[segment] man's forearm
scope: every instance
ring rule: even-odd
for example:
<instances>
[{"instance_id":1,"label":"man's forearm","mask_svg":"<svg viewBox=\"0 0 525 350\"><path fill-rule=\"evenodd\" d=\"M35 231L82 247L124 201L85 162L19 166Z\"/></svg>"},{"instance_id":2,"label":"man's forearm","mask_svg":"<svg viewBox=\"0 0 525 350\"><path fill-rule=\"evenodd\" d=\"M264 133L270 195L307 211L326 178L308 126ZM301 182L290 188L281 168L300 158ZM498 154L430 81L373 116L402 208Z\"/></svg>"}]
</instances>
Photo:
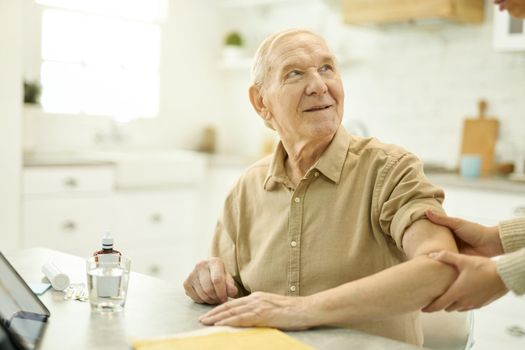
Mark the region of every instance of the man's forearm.
<instances>
[{"instance_id":1,"label":"man's forearm","mask_svg":"<svg viewBox=\"0 0 525 350\"><path fill-rule=\"evenodd\" d=\"M411 260L384 270L375 274L311 296L310 300L321 324L356 323L385 319L391 316L419 310L444 293L457 276L457 271L451 266L438 262L427 257L428 253L444 249L457 252L457 247L450 231L444 227L438 226L426 220L418 220L406 229L403 239L403 248Z\"/></svg>"},{"instance_id":2,"label":"man's forearm","mask_svg":"<svg viewBox=\"0 0 525 350\"><path fill-rule=\"evenodd\" d=\"M385 319L391 316L419 310L441 295L457 277L457 271L451 266L437 262L425 256L420 256L375 274L307 297L310 307L313 326L322 325L332 325L344 323L348 324L365 322Z\"/></svg>"}]
</instances>

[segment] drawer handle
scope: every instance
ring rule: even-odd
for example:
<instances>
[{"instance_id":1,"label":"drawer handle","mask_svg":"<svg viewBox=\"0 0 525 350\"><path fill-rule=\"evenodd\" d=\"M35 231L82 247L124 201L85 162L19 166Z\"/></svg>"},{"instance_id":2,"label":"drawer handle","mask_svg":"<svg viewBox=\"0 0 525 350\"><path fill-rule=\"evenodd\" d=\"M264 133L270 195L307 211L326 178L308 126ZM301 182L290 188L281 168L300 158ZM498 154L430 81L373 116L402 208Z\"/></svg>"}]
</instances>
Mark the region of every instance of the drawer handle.
<instances>
[{"instance_id":1,"label":"drawer handle","mask_svg":"<svg viewBox=\"0 0 525 350\"><path fill-rule=\"evenodd\" d=\"M76 179L72 177L67 177L69 178L64 179L63 184L64 186L69 188L73 188L77 187L78 183Z\"/></svg>"},{"instance_id":2,"label":"drawer handle","mask_svg":"<svg viewBox=\"0 0 525 350\"><path fill-rule=\"evenodd\" d=\"M163 219L162 214L158 213L153 213L155 214L152 214L150 218L151 222L156 223L161 223Z\"/></svg>"},{"instance_id":3,"label":"drawer handle","mask_svg":"<svg viewBox=\"0 0 525 350\"><path fill-rule=\"evenodd\" d=\"M149 273L152 275L159 275L161 271L161 269L159 265L151 265L148 269Z\"/></svg>"},{"instance_id":4,"label":"drawer handle","mask_svg":"<svg viewBox=\"0 0 525 350\"><path fill-rule=\"evenodd\" d=\"M517 216L522 217L520 216L525 216L525 206L517 206L519 207L515 207L514 211L514 215Z\"/></svg>"},{"instance_id":5,"label":"drawer handle","mask_svg":"<svg viewBox=\"0 0 525 350\"><path fill-rule=\"evenodd\" d=\"M516 337L521 337L525 336L525 329L517 325L513 325L508 327L507 326L507 331L511 336Z\"/></svg>"},{"instance_id":6,"label":"drawer handle","mask_svg":"<svg viewBox=\"0 0 525 350\"><path fill-rule=\"evenodd\" d=\"M77 229L77 225L74 221L68 220L62 224L62 227L63 231L72 232L76 230Z\"/></svg>"}]
</instances>

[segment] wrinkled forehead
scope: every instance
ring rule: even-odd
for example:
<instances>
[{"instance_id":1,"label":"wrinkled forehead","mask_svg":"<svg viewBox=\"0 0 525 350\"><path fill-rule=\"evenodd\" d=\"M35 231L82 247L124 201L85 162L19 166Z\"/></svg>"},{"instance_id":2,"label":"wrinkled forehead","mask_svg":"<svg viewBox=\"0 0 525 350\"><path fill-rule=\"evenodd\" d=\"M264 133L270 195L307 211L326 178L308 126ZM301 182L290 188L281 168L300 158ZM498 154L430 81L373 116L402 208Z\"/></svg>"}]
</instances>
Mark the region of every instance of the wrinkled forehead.
<instances>
[{"instance_id":1,"label":"wrinkled forehead","mask_svg":"<svg viewBox=\"0 0 525 350\"><path fill-rule=\"evenodd\" d=\"M286 61L292 60L296 57L306 56L310 57L314 56L322 58L324 60L336 60L323 39L311 33L300 32L300 33L289 34L276 39L269 48L268 55L269 70L276 70Z\"/></svg>"}]
</instances>

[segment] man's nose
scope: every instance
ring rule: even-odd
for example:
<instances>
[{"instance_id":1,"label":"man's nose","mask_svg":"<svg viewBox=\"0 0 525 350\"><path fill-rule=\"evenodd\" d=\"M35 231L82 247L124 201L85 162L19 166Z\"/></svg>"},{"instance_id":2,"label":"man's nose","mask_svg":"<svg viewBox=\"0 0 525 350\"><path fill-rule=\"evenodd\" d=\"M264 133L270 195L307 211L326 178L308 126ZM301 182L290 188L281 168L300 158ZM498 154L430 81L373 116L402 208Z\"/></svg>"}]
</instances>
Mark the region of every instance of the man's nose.
<instances>
[{"instance_id":1,"label":"man's nose","mask_svg":"<svg viewBox=\"0 0 525 350\"><path fill-rule=\"evenodd\" d=\"M307 84L305 90L306 95L320 95L325 94L328 90L326 83L323 78L322 78L318 72L317 72L310 74L309 79L308 77Z\"/></svg>"}]
</instances>

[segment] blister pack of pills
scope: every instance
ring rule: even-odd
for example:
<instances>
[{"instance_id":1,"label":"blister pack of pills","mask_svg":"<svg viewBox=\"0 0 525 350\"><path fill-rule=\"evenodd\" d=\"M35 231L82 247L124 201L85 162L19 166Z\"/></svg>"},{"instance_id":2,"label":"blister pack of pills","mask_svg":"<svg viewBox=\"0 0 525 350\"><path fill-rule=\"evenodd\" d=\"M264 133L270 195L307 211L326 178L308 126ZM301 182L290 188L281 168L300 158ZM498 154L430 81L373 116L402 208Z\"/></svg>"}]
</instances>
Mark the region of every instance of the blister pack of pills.
<instances>
[{"instance_id":1,"label":"blister pack of pills","mask_svg":"<svg viewBox=\"0 0 525 350\"><path fill-rule=\"evenodd\" d=\"M64 290L64 300L76 300L84 302L88 300L88 293L85 284L79 283L81 284L72 284Z\"/></svg>"}]
</instances>

